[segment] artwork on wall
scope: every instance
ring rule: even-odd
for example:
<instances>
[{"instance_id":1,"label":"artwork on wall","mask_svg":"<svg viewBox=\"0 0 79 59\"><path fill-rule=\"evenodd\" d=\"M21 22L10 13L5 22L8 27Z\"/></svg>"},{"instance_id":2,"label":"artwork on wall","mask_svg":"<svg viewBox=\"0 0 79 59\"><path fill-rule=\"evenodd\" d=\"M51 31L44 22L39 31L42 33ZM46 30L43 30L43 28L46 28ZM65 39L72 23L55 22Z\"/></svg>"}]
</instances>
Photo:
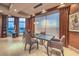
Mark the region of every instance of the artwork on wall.
<instances>
[{"instance_id":1,"label":"artwork on wall","mask_svg":"<svg viewBox=\"0 0 79 59\"><path fill-rule=\"evenodd\" d=\"M79 32L79 12L69 15L69 31L72 31Z\"/></svg>"}]
</instances>

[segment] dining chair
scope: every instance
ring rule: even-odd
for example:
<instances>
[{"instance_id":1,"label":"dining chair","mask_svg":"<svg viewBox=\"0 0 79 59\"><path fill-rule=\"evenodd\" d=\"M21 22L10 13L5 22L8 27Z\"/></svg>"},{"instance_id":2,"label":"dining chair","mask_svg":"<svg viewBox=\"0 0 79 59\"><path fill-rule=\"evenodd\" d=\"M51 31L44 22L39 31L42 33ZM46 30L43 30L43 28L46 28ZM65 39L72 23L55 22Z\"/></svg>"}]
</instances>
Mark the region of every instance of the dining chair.
<instances>
[{"instance_id":1,"label":"dining chair","mask_svg":"<svg viewBox=\"0 0 79 59\"><path fill-rule=\"evenodd\" d=\"M46 35L46 32L40 32L40 34Z\"/></svg>"},{"instance_id":2,"label":"dining chair","mask_svg":"<svg viewBox=\"0 0 79 59\"><path fill-rule=\"evenodd\" d=\"M40 40L41 43L40 44L42 45L46 42L44 40ZM46 35L46 32L40 32L40 34L45 35Z\"/></svg>"},{"instance_id":3,"label":"dining chair","mask_svg":"<svg viewBox=\"0 0 79 59\"><path fill-rule=\"evenodd\" d=\"M23 32L22 38L22 42L25 43L25 32Z\"/></svg>"},{"instance_id":4,"label":"dining chair","mask_svg":"<svg viewBox=\"0 0 79 59\"><path fill-rule=\"evenodd\" d=\"M65 35L64 35L59 39L61 40L54 41L56 40L51 39L53 40L48 41L47 46L47 53L49 56L49 46L51 48L55 48L56 51L56 49L60 50L61 53L64 57L64 52L63 45L63 41L65 37Z\"/></svg>"},{"instance_id":5,"label":"dining chair","mask_svg":"<svg viewBox=\"0 0 79 59\"><path fill-rule=\"evenodd\" d=\"M28 43L30 47L29 48L29 53L31 53L32 46L35 44L37 44L37 50L39 48L38 45L38 41L35 39L31 37L29 33L25 34L25 45L24 50L26 50L26 47Z\"/></svg>"}]
</instances>

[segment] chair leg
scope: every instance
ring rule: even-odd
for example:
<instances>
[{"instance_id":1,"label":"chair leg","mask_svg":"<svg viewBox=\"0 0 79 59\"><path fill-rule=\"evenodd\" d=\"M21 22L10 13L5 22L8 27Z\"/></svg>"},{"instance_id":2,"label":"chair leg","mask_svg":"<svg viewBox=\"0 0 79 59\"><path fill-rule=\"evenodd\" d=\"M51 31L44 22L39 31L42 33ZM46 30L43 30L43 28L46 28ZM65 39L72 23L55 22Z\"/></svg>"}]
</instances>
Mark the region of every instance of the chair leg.
<instances>
[{"instance_id":1,"label":"chair leg","mask_svg":"<svg viewBox=\"0 0 79 59\"><path fill-rule=\"evenodd\" d=\"M61 50L62 56L64 56L64 52L65 51Z\"/></svg>"},{"instance_id":2,"label":"chair leg","mask_svg":"<svg viewBox=\"0 0 79 59\"><path fill-rule=\"evenodd\" d=\"M37 49L39 49L39 45L37 41Z\"/></svg>"},{"instance_id":3,"label":"chair leg","mask_svg":"<svg viewBox=\"0 0 79 59\"><path fill-rule=\"evenodd\" d=\"M39 44L43 45L43 40L40 40L41 43Z\"/></svg>"},{"instance_id":4,"label":"chair leg","mask_svg":"<svg viewBox=\"0 0 79 59\"><path fill-rule=\"evenodd\" d=\"M47 45L47 54L49 57L49 50Z\"/></svg>"},{"instance_id":5,"label":"chair leg","mask_svg":"<svg viewBox=\"0 0 79 59\"><path fill-rule=\"evenodd\" d=\"M31 51L32 45L30 45L29 52L30 55Z\"/></svg>"},{"instance_id":6,"label":"chair leg","mask_svg":"<svg viewBox=\"0 0 79 59\"><path fill-rule=\"evenodd\" d=\"M47 43L47 54L49 57L49 50L48 46L49 40Z\"/></svg>"},{"instance_id":7,"label":"chair leg","mask_svg":"<svg viewBox=\"0 0 79 59\"><path fill-rule=\"evenodd\" d=\"M26 51L27 41L25 44L24 50Z\"/></svg>"}]
</instances>

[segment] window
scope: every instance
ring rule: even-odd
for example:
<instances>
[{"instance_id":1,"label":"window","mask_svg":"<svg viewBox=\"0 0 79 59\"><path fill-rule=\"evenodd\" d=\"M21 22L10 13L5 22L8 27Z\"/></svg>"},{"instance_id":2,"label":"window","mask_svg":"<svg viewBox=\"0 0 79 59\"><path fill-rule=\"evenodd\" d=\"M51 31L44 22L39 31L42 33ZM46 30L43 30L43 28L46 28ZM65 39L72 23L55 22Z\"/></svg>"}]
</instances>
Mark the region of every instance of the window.
<instances>
[{"instance_id":1,"label":"window","mask_svg":"<svg viewBox=\"0 0 79 59\"><path fill-rule=\"evenodd\" d=\"M45 23L44 25L45 21L45 17L43 16L41 17L36 17L35 20L35 33L38 33L46 31L45 30Z\"/></svg>"},{"instance_id":2,"label":"window","mask_svg":"<svg viewBox=\"0 0 79 59\"><path fill-rule=\"evenodd\" d=\"M57 37L59 37L59 13L52 13L54 14L47 15L46 26L46 33L48 34L52 34L56 36Z\"/></svg>"},{"instance_id":3,"label":"window","mask_svg":"<svg viewBox=\"0 0 79 59\"><path fill-rule=\"evenodd\" d=\"M25 30L25 18L19 18L19 33L23 33Z\"/></svg>"},{"instance_id":4,"label":"window","mask_svg":"<svg viewBox=\"0 0 79 59\"><path fill-rule=\"evenodd\" d=\"M45 16L37 17L35 19L35 33L46 32L46 34L55 35L58 39L59 37L59 13L57 12L55 13L53 13Z\"/></svg>"},{"instance_id":5,"label":"window","mask_svg":"<svg viewBox=\"0 0 79 59\"><path fill-rule=\"evenodd\" d=\"M14 31L14 18L13 17L9 17L8 20L8 33L13 33Z\"/></svg>"}]
</instances>

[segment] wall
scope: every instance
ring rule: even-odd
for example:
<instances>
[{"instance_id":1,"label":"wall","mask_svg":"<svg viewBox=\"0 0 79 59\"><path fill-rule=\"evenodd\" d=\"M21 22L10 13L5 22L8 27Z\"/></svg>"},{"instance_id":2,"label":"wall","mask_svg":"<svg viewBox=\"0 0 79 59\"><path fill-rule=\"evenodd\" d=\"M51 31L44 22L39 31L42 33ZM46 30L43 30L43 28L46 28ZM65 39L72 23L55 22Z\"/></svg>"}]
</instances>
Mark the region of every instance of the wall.
<instances>
[{"instance_id":1,"label":"wall","mask_svg":"<svg viewBox=\"0 0 79 59\"><path fill-rule=\"evenodd\" d=\"M70 39L69 42L70 45L78 49L79 49L79 33L75 32L68 32L70 33L69 38Z\"/></svg>"},{"instance_id":2,"label":"wall","mask_svg":"<svg viewBox=\"0 0 79 59\"><path fill-rule=\"evenodd\" d=\"M14 29L16 33L16 37L18 37L19 33L19 17L14 17Z\"/></svg>"},{"instance_id":3,"label":"wall","mask_svg":"<svg viewBox=\"0 0 79 59\"><path fill-rule=\"evenodd\" d=\"M69 45L70 45L78 49L79 49L79 32L69 32ZM73 4L72 6L71 4L70 10L70 14L72 14L78 12L79 12L79 4Z\"/></svg>"},{"instance_id":4,"label":"wall","mask_svg":"<svg viewBox=\"0 0 79 59\"><path fill-rule=\"evenodd\" d=\"M70 8L70 14L72 14L78 12L79 12L79 4L72 4Z\"/></svg>"},{"instance_id":5,"label":"wall","mask_svg":"<svg viewBox=\"0 0 79 59\"><path fill-rule=\"evenodd\" d=\"M1 34L2 22L2 16L0 14L0 36L1 38Z\"/></svg>"},{"instance_id":6,"label":"wall","mask_svg":"<svg viewBox=\"0 0 79 59\"><path fill-rule=\"evenodd\" d=\"M7 15L2 15L2 22L1 33L1 37L3 38L7 37L7 29L6 31L7 27L7 23L8 17Z\"/></svg>"},{"instance_id":7,"label":"wall","mask_svg":"<svg viewBox=\"0 0 79 59\"><path fill-rule=\"evenodd\" d=\"M35 21L35 17L30 17L32 18L28 18L26 21L26 31L31 30L32 32L33 33L35 32L35 27L34 23ZM33 34L32 34L32 35L33 35Z\"/></svg>"}]
</instances>

